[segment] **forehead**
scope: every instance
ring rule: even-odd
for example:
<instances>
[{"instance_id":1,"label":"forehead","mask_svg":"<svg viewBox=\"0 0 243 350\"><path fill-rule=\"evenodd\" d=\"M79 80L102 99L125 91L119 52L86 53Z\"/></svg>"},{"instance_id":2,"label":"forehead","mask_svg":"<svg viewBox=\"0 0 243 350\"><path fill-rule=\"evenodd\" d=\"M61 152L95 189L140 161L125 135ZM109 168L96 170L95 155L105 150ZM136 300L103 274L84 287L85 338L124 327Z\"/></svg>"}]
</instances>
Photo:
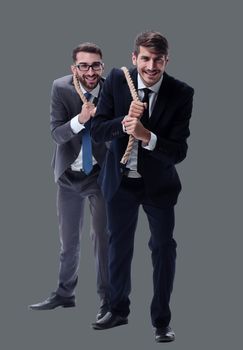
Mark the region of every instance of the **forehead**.
<instances>
[{"instance_id":1,"label":"forehead","mask_svg":"<svg viewBox=\"0 0 243 350\"><path fill-rule=\"evenodd\" d=\"M140 56L152 58L160 58L165 56L164 54L158 53L148 49L148 48L141 46L140 45L139 50L138 56Z\"/></svg>"},{"instance_id":2,"label":"forehead","mask_svg":"<svg viewBox=\"0 0 243 350\"><path fill-rule=\"evenodd\" d=\"M101 59L100 55L95 53L82 52L78 52L76 56L76 62L79 63L79 62L92 64L94 62L100 61Z\"/></svg>"}]
</instances>

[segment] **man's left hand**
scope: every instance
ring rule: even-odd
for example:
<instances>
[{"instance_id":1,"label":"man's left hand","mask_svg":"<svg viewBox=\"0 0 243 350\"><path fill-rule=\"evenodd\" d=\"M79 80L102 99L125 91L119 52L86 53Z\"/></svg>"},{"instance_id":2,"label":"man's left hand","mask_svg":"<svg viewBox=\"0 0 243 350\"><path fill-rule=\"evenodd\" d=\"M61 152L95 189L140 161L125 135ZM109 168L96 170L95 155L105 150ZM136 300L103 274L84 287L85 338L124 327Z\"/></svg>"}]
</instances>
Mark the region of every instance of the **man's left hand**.
<instances>
[{"instance_id":1,"label":"man's left hand","mask_svg":"<svg viewBox=\"0 0 243 350\"><path fill-rule=\"evenodd\" d=\"M144 127L138 118L134 118L127 116L123 119L122 124L124 125L126 133L129 135L133 135L136 139L141 140L143 143L148 144L150 140L151 136L151 134L149 130L145 128Z\"/></svg>"}]
</instances>

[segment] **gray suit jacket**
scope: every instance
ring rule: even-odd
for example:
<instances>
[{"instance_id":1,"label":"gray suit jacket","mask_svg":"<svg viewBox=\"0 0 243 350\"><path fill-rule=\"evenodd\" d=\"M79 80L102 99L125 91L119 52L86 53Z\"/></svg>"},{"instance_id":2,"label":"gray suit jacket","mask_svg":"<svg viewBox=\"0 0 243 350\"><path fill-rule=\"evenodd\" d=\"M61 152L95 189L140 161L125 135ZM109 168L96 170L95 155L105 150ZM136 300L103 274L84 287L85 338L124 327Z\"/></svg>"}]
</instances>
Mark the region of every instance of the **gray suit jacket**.
<instances>
[{"instance_id":1,"label":"gray suit jacket","mask_svg":"<svg viewBox=\"0 0 243 350\"><path fill-rule=\"evenodd\" d=\"M55 80L53 83L51 95L50 118L51 135L55 143L55 148L52 163L54 170L54 176L56 182L68 167L72 164L79 154L82 141L82 133L74 134L70 125L70 120L75 116L81 112L82 102L76 91L72 81L72 75L68 75ZM105 143L96 143L92 142L93 156L101 167L105 156L106 150ZM102 88L103 83L103 78L100 84Z\"/></svg>"}]
</instances>

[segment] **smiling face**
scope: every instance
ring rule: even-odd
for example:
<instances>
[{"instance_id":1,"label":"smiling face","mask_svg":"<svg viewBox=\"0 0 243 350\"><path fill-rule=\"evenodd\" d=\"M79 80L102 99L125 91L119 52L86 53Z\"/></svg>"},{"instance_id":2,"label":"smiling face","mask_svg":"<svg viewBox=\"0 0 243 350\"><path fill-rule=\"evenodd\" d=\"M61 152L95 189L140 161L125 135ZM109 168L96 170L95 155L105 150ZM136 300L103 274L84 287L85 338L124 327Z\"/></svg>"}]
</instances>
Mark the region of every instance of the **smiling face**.
<instances>
[{"instance_id":1,"label":"smiling face","mask_svg":"<svg viewBox=\"0 0 243 350\"><path fill-rule=\"evenodd\" d=\"M145 86L149 87L157 83L160 79L165 70L168 60L168 56L166 55L157 53L146 48L140 45L138 53L132 53L132 61L134 65L136 65L139 74Z\"/></svg>"},{"instance_id":2,"label":"smiling face","mask_svg":"<svg viewBox=\"0 0 243 350\"><path fill-rule=\"evenodd\" d=\"M91 65L98 62L102 63L101 57L100 55L95 53L83 52L81 51L76 54L76 59L75 64L71 66L72 73L76 75L84 88L88 91L92 91L98 84L101 78L103 71L103 64L100 65L100 69L96 70L92 69L94 68L89 66L87 71L80 70L76 65L82 64Z\"/></svg>"}]
</instances>

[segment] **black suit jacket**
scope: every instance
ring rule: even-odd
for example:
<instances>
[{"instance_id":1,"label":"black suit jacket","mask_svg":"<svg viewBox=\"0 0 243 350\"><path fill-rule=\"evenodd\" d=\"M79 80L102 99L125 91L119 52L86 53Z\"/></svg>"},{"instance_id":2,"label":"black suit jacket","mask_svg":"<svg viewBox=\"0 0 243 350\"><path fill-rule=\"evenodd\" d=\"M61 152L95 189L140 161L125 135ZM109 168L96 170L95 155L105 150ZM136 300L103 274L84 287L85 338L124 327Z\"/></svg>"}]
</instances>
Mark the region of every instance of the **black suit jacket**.
<instances>
[{"instance_id":1,"label":"black suit jacket","mask_svg":"<svg viewBox=\"0 0 243 350\"><path fill-rule=\"evenodd\" d=\"M176 170L175 165L183 160L186 156L188 146L186 140L190 134L189 129L189 122L191 115L194 90L186 84L164 73L163 79L155 106L149 121L148 129L157 135L157 143L155 148L152 152L141 147L141 142L139 143L138 156L140 160L140 172L144 180L146 193L148 197L154 205L161 207L175 204L179 193L181 189L181 184ZM111 141L110 148L107 153L105 162L99 177L99 182L101 186L103 194L108 201L113 197L119 186L123 175L124 168L120 163L128 142L128 135L123 132L121 121L128 112L132 98L123 72L119 69L113 69L105 81L97 108L96 115L92 121L91 135L96 142ZM132 69L130 73L136 88L137 86L137 69Z\"/></svg>"},{"instance_id":2,"label":"black suit jacket","mask_svg":"<svg viewBox=\"0 0 243 350\"><path fill-rule=\"evenodd\" d=\"M82 142L82 133L74 134L69 123L73 117L80 113L82 106L82 102L78 94L75 89L73 82L73 75L68 75L55 80L53 83L51 95L50 120L51 133L52 137L55 142L55 148L52 163L54 170L55 181L57 181L67 168L72 164L79 154ZM93 154L100 166L101 166L105 156L106 151L106 147L104 142L98 144L93 142L92 146ZM104 78L100 81L101 89L103 84Z\"/></svg>"}]
</instances>

